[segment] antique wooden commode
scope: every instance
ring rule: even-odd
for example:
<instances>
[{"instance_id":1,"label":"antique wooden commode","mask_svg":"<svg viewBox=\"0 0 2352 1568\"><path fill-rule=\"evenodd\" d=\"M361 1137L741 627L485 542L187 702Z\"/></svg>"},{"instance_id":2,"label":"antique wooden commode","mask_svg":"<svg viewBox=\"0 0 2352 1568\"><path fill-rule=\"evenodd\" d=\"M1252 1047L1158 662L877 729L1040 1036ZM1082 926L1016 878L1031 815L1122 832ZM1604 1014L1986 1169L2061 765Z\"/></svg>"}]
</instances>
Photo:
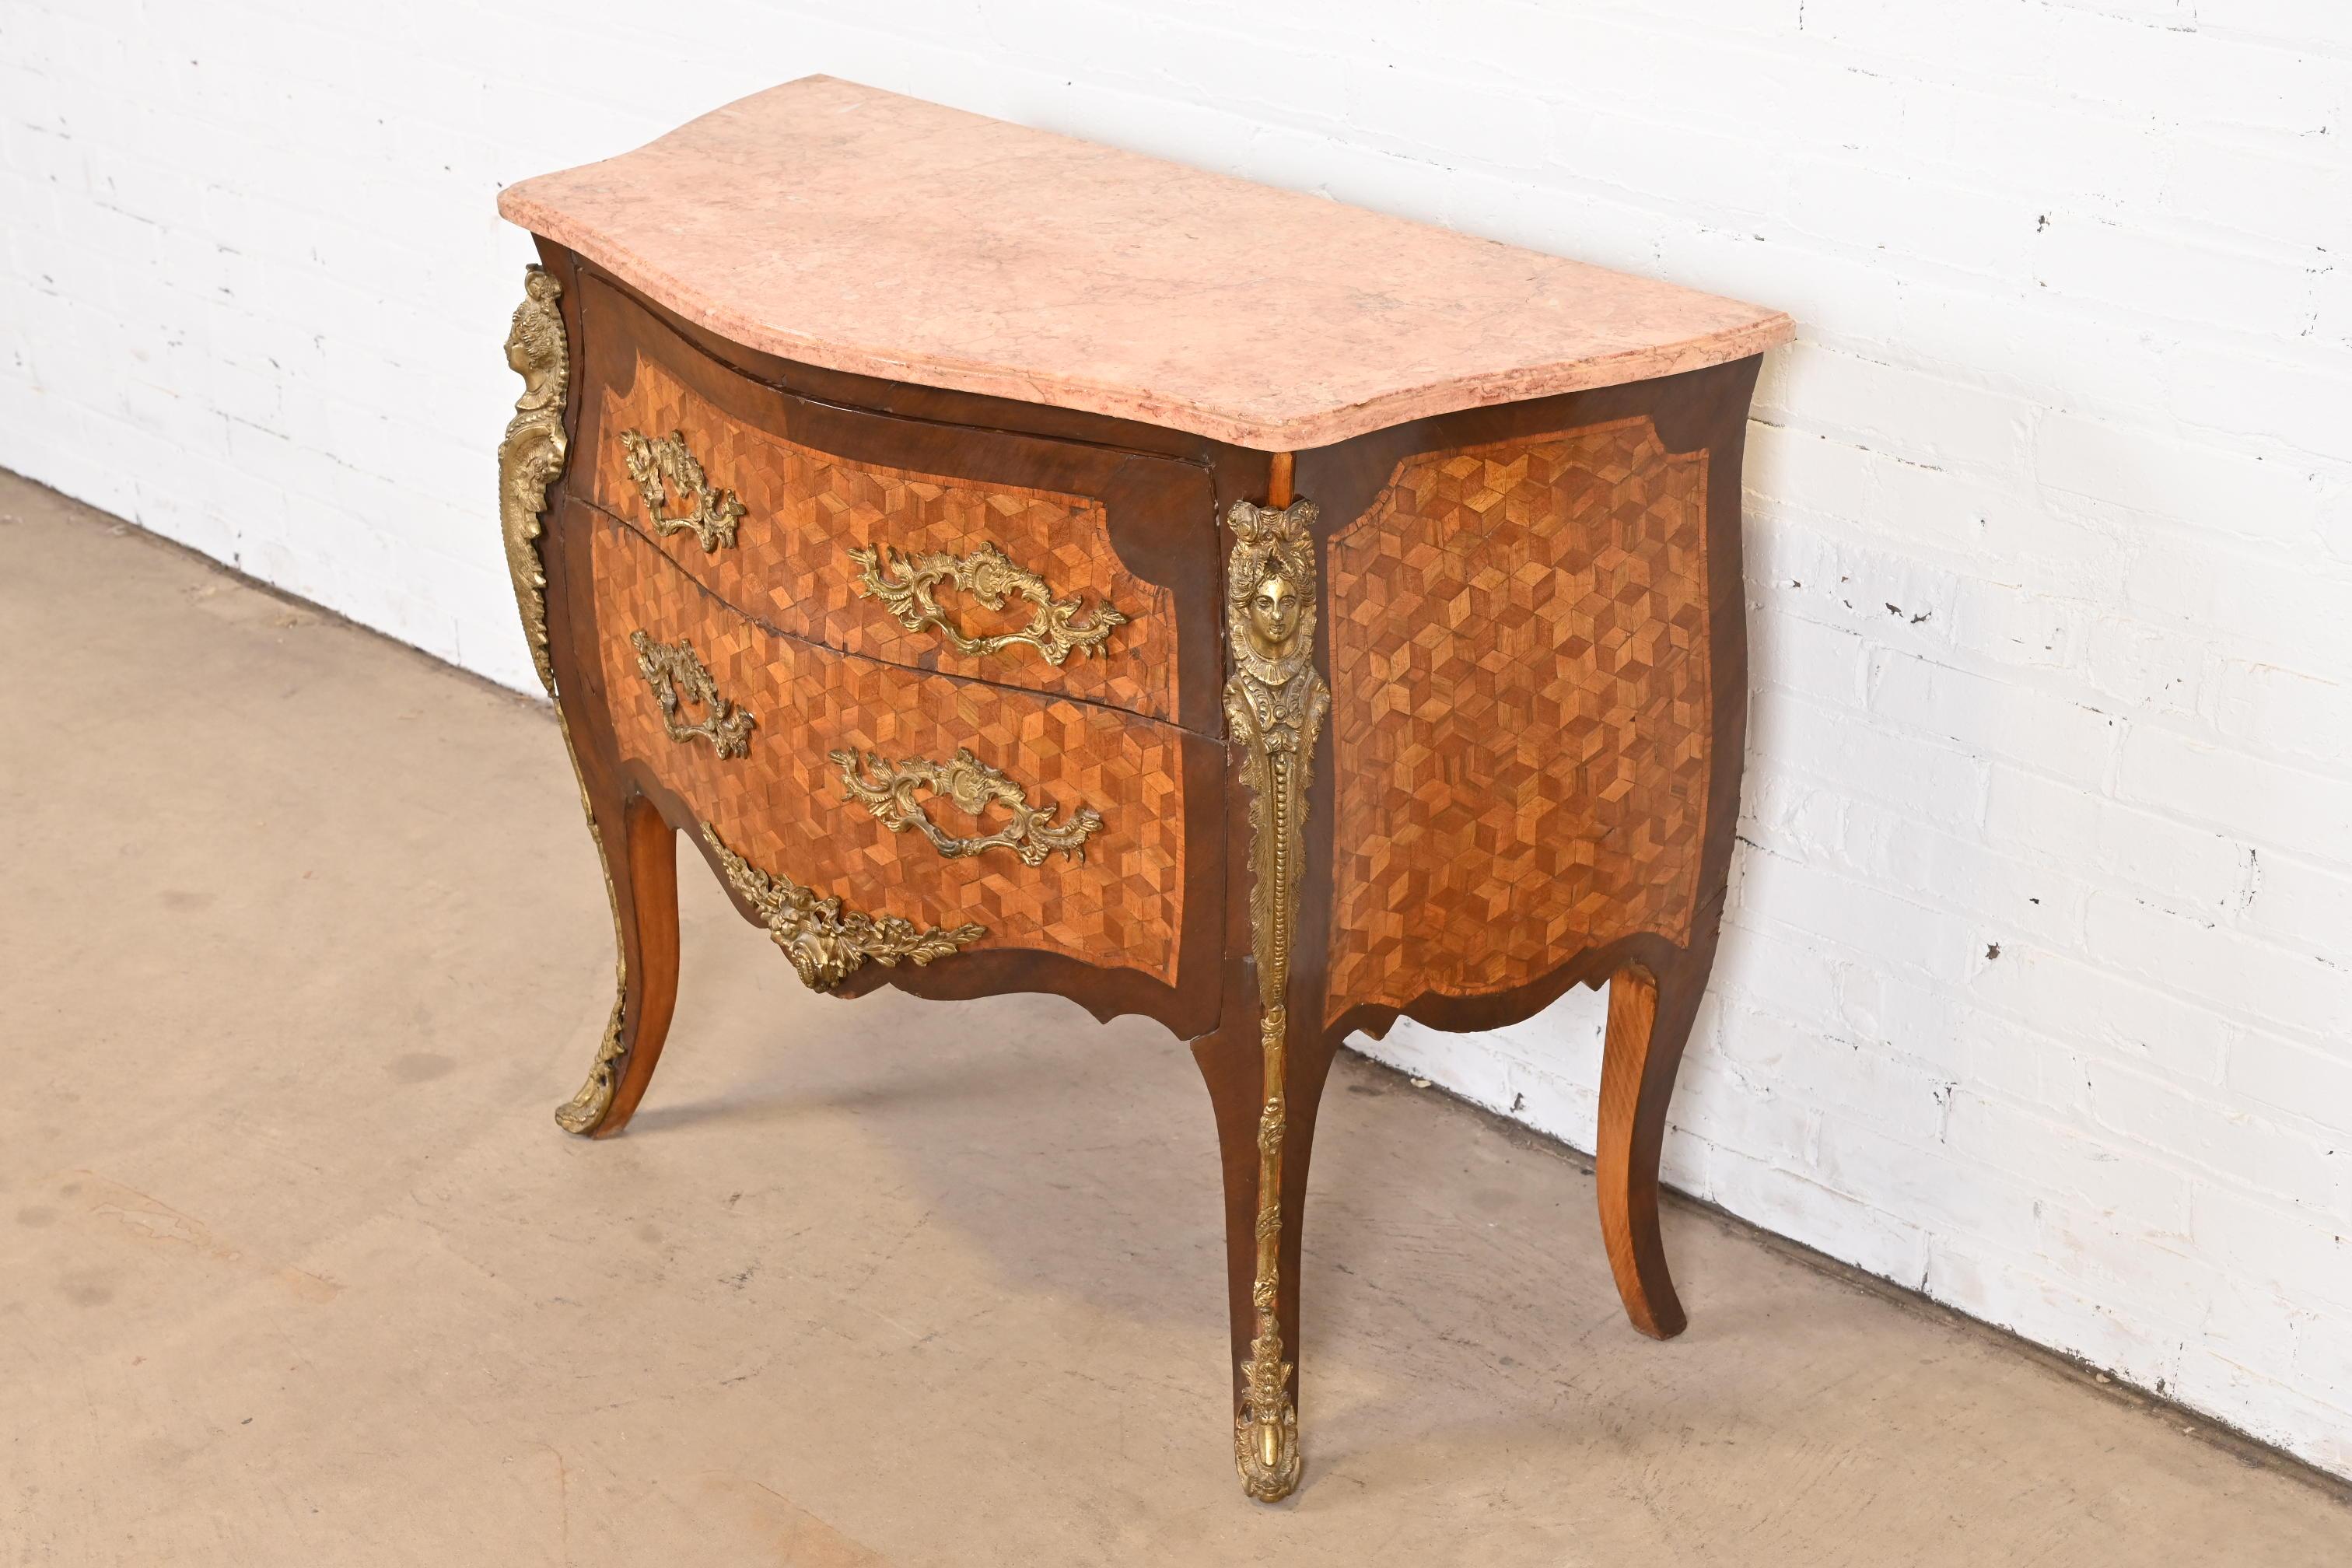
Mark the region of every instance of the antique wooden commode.
<instances>
[{"instance_id":1,"label":"antique wooden commode","mask_svg":"<svg viewBox=\"0 0 2352 1568\"><path fill-rule=\"evenodd\" d=\"M1656 1226L1656 1165L1674 1075L1713 958L1737 810L1746 701L1739 507L1744 419L1762 353L1790 334L1778 313L981 118L820 77L738 101L628 155L509 187L499 210L539 237L507 352L526 387L501 448L501 524L527 637L562 720L613 895L620 993L586 1082L557 1115L573 1133L616 1133L645 1094L670 1022L678 970L674 836L689 838L810 987L855 995L888 984L929 998L1049 990L1107 1017L1140 1012L1190 1042L1208 1084L1223 1154L1237 1465L1249 1495L1272 1500L1297 1485L1299 1226L1317 1103L1338 1043L1407 1014L1442 1028L1483 1029L1530 1016L1574 984L1609 984L1597 1177L1607 1251L1633 1323L1661 1338L1683 1328Z\"/></svg>"}]
</instances>

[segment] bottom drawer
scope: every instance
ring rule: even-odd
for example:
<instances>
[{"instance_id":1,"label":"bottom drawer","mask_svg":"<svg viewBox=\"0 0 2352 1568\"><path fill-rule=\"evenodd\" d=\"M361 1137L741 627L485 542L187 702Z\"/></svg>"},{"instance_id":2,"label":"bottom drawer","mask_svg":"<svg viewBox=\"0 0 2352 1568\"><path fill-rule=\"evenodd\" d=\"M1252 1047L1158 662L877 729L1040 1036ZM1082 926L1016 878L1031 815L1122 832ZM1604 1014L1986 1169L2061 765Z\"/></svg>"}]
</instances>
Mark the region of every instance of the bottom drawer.
<instances>
[{"instance_id":1,"label":"bottom drawer","mask_svg":"<svg viewBox=\"0 0 2352 1568\"><path fill-rule=\"evenodd\" d=\"M981 927L954 947L1036 949L1176 984L1185 911L1185 733L1171 725L1112 709L877 662L771 632L719 602L631 529L596 513L586 524L598 657L618 750L685 801L728 850L772 878L786 878L873 917L900 916L921 931Z\"/></svg>"}]
</instances>

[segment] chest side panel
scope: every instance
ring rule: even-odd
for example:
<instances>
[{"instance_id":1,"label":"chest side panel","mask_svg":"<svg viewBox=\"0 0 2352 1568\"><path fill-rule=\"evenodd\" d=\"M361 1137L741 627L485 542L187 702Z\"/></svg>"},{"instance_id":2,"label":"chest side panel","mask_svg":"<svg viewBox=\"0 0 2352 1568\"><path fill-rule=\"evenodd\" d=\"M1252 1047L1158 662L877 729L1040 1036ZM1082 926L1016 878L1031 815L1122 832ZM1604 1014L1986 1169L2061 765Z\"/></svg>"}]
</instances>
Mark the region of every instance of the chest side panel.
<instances>
[{"instance_id":1,"label":"chest side panel","mask_svg":"<svg viewBox=\"0 0 2352 1568\"><path fill-rule=\"evenodd\" d=\"M1185 826L1184 734L1173 726L1090 704L907 668L773 634L719 602L631 529L583 511L594 594L598 661L617 747L714 826L728 847L764 871L783 875L868 913L902 915L921 926L982 923L987 935L968 946L1042 950L1175 984L1184 915ZM1020 784L1032 805L1055 807L1060 826L1091 806L1102 818L1076 859L1055 851L1033 868L1003 847L949 859L919 829L894 830L847 795L834 751L945 762L962 749ZM719 697L754 716L740 755L720 756L706 738L673 739L629 637L638 630L660 645L688 644ZM1002 810L966 813L944 792L921 797L927 816L951 837L977 837L1005 826Z\"/></svg>"},{"instance_id":2,"label":"chest side panel","mask_svg":"<svg viewBox=\"0 0 2352 1568\"><path fill-rule=\"evenodd\" d=\"M1111 542L1103 497L938 471L818 445L813 437L882 451L910 438L904 422L801 402L720 367L601 287L591 297L608 329L589 333L588 495L597 503L655 535L660 525L630 464L628 433L652 442L677 435L714 492L730 492L742 509L729 540L709 549L691 528L668 531L658 542L673 562L729 602L796 636L877 659L1082 698L1165 719L1176 716L1177 627L1169 590L1124 570ZM1069 624L1084 632L1105 605L1128 618L1099 641L1069 649L1057 665L1026 643L971 655L957 651L936 626L906 626L877 593L862 592L853 550L888 550L880 575L929 556L961 561L992 544L1011 565L1041 580L1053 601L1074 602ZM942 581L933 587L934 603L969 639L1024 630L1041 607L1016 589L991 606L966 587ZM972 469L1053 466L1062 444L973 429L931 439L938 457L964 458ZM683 510L674 484L661 500L665 514Z\"/></svg>"},{"instance_id":3,"label":"chest side panel","mask_svg":"<svg viewBox=\"0 0 2352 1568\"><path fill-rule=\"evenodd\" d=\"M1645 416L1404 459L1364 516L1329 543L1336 845L1328 1020L1364 1002L1405 1006L1423 993L1466 996L1510 989L1549 973L1584 950L1642 931L1686 942L1695 910L1709 777L1709 615L1706 551L1706 454L1668 454Z\"/></svg>"}]
</instances>

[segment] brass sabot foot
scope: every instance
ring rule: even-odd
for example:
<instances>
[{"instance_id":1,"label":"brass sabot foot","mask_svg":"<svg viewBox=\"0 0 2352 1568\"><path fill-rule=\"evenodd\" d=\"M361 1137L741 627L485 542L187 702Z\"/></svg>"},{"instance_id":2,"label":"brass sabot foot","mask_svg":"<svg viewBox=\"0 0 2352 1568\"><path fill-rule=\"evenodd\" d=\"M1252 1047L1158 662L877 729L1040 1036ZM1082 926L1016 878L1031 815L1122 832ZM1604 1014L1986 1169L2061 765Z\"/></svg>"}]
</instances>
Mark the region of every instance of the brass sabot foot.
<instances>
[{"instance_id":1,"label":"brass sabot foot","mask_svg":"<svg viewBox=\"0 0 2352 1568\"><path fill-rule=\"evenodd\" d=\"M616 997L608 1025L588 1077L572 1097L557 1108L553 1115L559 1126L568 1132L583 1136L593 1135L604 1120L615 1093L615 1075L624 1049L625 1000Z\"/></svg>"},{"instance_id":2,"label":"brass sabot foot","mask_svg":"<svg viewBox=\"0 0 2352 1568\"><path fill-rule=\"evenodd\" d=\"M1256 1501L1274 1502L1288 1496L1297 1488L1303 1469L1296 1408L1286 1398L1276 1417L1260 1421L1247 1407L1235 1414L1235 1464L1246 1494Z\"/></svg>"}]
</instances>

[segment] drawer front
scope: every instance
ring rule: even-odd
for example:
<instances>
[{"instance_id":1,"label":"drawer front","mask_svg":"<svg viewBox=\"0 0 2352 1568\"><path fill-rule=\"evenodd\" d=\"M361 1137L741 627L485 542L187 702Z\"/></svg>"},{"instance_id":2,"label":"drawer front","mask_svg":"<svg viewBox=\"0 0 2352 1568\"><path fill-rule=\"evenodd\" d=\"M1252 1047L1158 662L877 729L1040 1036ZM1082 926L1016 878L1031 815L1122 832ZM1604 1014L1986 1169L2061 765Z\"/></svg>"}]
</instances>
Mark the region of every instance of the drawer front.
<instances>
[{"instance_id":1,"label":"drawer front","mask_svg":"<svg viewBox=\"0 0 2352 1568\"><path fill-rule=\"evenodd\" d=\"M958 951L999 947L1045 951L1175 984L1185 915L1186 736L1174 726L1090 704L907 668L772 633L723 605L634 531L594 514L575 513L587 536L597 660L620 755L643 766L713 828L725 849L772 878L786 878L873 917L901 916L920 931L983 928Z\"/></svg>"},{"instance_id":2,"label":"drawer front","mask_svg":"<svg viewBox=\"0 0 2352 1568\"><path fill-rule=\"evenodd\" d=\"M889 663L1065 695L1178 721L1178 624L1170 589L1129 572L1111 544L1111 506L1183 504L1213 522L1213 502L1205 471L1189 464L1028 437L925 423L815 403L751 380L710 359L613 288L591 279L583 287L587 323L582 456L588 499L646 533L673 562L731 605L796 637Z\"/></svg>"}]
</instances>

